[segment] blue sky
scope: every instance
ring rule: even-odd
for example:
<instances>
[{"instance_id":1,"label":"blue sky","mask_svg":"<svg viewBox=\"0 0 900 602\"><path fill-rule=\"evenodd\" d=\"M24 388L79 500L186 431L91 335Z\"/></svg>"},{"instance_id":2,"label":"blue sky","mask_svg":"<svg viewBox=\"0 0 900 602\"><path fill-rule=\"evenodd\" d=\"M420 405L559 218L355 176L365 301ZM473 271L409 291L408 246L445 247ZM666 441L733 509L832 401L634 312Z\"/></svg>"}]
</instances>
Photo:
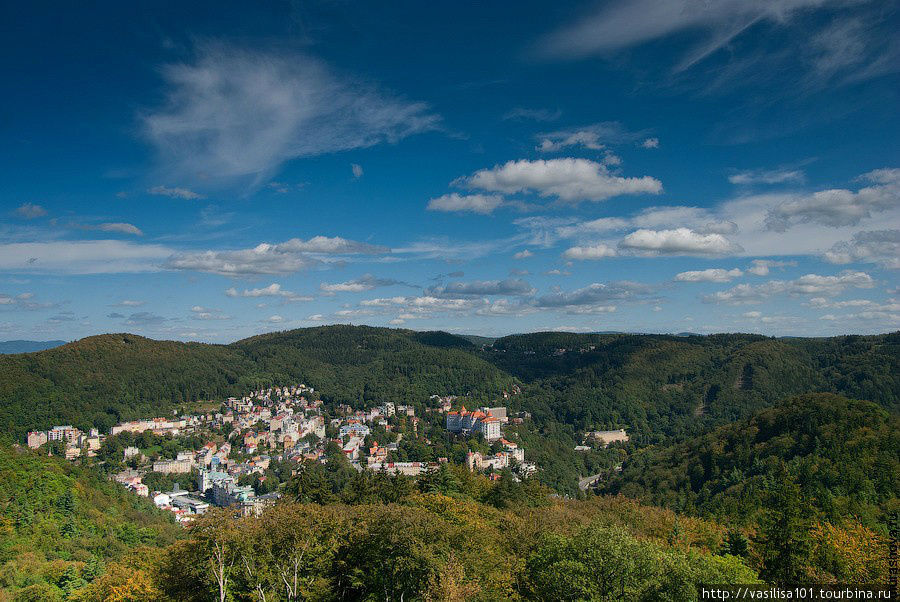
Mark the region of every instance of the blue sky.
<instances>
[{"instance_id":1,"label":"blue sky","mask_svg":"<svg viewBox=\"0 0 900 602\"><path fill-rule=\"evenodd\" d=\"M156 338L226 342L261 332L338 322L495 335L536 330L678 332L758 332L775 336L882 332L900 329L900 164L898 3L857 0L774 0L766 3L633 0L626 2L359 3L333 2L98 3L69 8L53 3L6 3L0 15L4 92L0 97L0 216L0 338L72 339L103 332L133 332Z\"/></svg>"}]
</instances>

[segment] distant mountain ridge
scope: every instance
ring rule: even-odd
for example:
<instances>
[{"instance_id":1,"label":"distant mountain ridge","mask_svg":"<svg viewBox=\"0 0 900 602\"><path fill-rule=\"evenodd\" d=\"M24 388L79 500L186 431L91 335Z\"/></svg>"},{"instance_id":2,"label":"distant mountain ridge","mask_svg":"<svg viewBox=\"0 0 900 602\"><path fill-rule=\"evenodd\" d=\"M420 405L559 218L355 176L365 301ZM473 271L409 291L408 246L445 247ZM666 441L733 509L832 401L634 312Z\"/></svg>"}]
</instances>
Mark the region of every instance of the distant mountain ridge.
<instances>
[{"instance_id":1,"label":"distant mountain ridge","mask_svg":"<svg viewBox=\"0 0 900 602\"><path fill-rule=\"evenodd\" d=\"M8 354L29 353L41 351L54 348L66 344L66 341L59 340L43 341L21 340L12 340L8 341L0 341L0 354Z\"/></svg>"},{"instance_id":2,"label":"distant mountain ridge","mask_svg":"<svg viewBox=\"0 0 900 602\"><path fill-rule=\"evenodd\" d=\"M775 339L754 334L670 335L536 333L502 337L491 344L440 331L423 332L362 326L335 325L263 334L224 345L153 340L130 334L96 335L39 353L0 356L0 434L20 439L27 430L64 424L105 429L121 420L167 412L187 402L239 395L258 386L302 381L321 391L324 399L365 407L388 401L417 404L433 394L471 395L473 402L494 400L518 383L524 394L508 401L512 411L529 411L542 425L549 421L564 424L577 431L622 427L655 440L684 436L703 428L742 419L789 396L814 392L827 392L873 401L891 412L900 414L900 333L820 339Z\"/></svg>"}]
</instances>

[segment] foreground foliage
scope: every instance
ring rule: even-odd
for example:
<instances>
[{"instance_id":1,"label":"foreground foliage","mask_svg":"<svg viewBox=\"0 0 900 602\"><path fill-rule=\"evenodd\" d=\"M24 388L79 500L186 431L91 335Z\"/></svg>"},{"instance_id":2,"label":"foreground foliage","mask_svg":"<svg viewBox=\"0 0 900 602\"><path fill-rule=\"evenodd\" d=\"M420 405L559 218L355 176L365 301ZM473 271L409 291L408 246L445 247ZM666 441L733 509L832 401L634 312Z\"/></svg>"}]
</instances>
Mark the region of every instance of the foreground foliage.
<instances>
[{"instance_id":1,"label":"foreground foliage","mask_svg":"<svg viewBox=\"0 0 900 602\"><path fill-rule=\"evenodd\" d=\"M62 600L102 573L106 564L125 555L132 550L148 546L154 548L171 544L182 532L167 515L158 511L146 500L138 497L93 471L70 464L56 458L42 457L30 451L0 445L0 591L16 592L16 600Z\"/></svg>"}]
</instances>

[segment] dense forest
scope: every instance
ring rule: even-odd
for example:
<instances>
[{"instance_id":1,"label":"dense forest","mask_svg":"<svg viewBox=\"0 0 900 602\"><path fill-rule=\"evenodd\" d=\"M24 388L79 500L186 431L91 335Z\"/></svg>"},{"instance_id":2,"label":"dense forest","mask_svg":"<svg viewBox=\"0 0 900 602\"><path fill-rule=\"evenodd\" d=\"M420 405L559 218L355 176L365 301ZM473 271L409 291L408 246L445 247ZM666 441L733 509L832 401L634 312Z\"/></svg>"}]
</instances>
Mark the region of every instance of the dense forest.
<instances>
[{"instance_id":1,"label":"dense forest","mask_svg":"<svg viewBox=\"0 0 900 602\"><path fill-rule=\"evenodd\" d=\"M792 518L801 493L789 486L775 487L755 526L736 528L705 518L684 516L619 496L599 496L581 500L560 500L534 481L518 482L505 473L496 482L450 464L420 480L354 470L339 452L327 463L303 463L285 486L283 501L256 517L235 518L226 508L206 515L183 531L139 499L87 470L29 451L0 447L2 550L0 570L0 599L97 602L101 601L236 600L697 600L697 584L807 581L882 582L887 574L884 536L852 520L834 524L816 517Z\"/></svg>"},{"instance_id":2,"label":"dense forest","mask_svg":"<svg viewBox=\"0 0 900 602\"><path fill-rule=\"evenodd\" d=\"M536 477L519 482L506 472L494 482L452 463L418 480L355 471L336 449L327 462L286 467L280 487L284 500L259 518L227 519L215 513L185 531L96 472L14 447L0 447L0 599L29 600L295 600L696 599L696 584L704 582L877 582L885 579L886 517L900 506L900 334L809 339L777 339L743 334L699 336L540 333L492 339L365 327L333 326L260 335L225 346L158 341L126 334L96 336L42 352L0 357L0 431L20 442L27 430L62 423L105 429L119 420L191 409L190 402L243 394L260 385L307 383L328 403L368 407L388 400L425 409L431 395L457 395L472 406L495 401L530 418L506 428L540 467ZM488 449L484 442L454 440L431 418L422 421L427 445L411 437L398 447L398 458L432 461L440 454L458 463L468 449ZM631 441L577 452L588 430L626 428ZM599 472L598 496L578 490L578 478Z\"/></svg>"},{"instance_id":3,"label":"dense forest","mask_svg":"<svg viewBox=\"0 0 900 602\"><path fill-rule=\"evenodd\" d=\"M553 333L508 336L482 346L452 334L351 326L330 326L267 334L224 345L156 341L128 334L94 336L44 352L0 356L0 430L18 438L28 430L62 423L107 428L119 420L163 412L188 402L242 394L257 385L301 380L321 391L323 399L368 406L387 401L420 403L431 394L471 395L475 401L489 401L518 382L524 392L509 403L514 409L530 411L538 424L562 424L577 430L620 426L650 442L659 442L746 417L790 395L825 391L876 402L892 413L900 413L900 334L840 337L829 339L774 339L751 335L674 336L652 335L588 335Z\"/></svg>"},{"instance_id":4,"label":"dense forest","mask_svg":"<svg viewBox=\"0 0 900 602\"><path fill-rule=\"evenodd\" d=\"M137 496L93 470L80 467L57 458L42 456L28 450L0 445L0 600L5 600L3 592L16 592L16 600L60 600L69 596L103 573L107 565L133 551L170 545L184 534L167 514L157 510L151 502Z\"/></svg>"},{"instance_id":5,"label":"dense forest","mask_svg":"<svg viewBox=\"0 0 900 602\"><path fill-rule=\"evenodd\" d=\"M753 523L765 506L767 494L778 480L794 481L816 516L834 523L850 515L872 527L885 521L886 513L900 509L900 418L869 402L855 401L829 394L810 394L787 399L775 407L758 412L748 419L724 426L684 442L666 446L653 446L634 451L625 462L621 472L615 475L604 485L603 491L639 499L649 503L671 507L678 512L736 518Z\"/></svg>"}]
</instances>

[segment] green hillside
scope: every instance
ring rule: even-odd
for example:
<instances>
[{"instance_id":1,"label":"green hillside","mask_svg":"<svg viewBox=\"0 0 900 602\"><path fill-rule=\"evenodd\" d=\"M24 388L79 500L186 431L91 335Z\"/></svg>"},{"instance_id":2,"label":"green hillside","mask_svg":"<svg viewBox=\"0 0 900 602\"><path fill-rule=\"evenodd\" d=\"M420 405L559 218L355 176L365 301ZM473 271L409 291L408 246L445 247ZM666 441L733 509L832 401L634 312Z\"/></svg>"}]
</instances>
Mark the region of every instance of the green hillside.
<instances>
[{"instance_id":1,"label":"green hillside","mask_svg":"<svg viewBox=\"0 0 900 602\"><path fill-rule=\"evenodd\" d=\"M260 385L292 383L301 379L322 392L324 399L360 404L393 401L419 401L433 394L470 394L488 399L512 385L514 379L468 351L475 347L465 339L444 333L429 333L364 327L334 326L261 335L226 345L157 341L129 334L113 334L90 337L53 349L37 353L0 356L0 431L20 439L27 430L66 423L85 429L93 425L105 430L120 420L162 413L186 402L243 394Z\"/></svg>"},{"instance_id":2,"label":"green hillside","mask_svg":"<svg viewBox=\"0 0 900 602\"><path fill-rule=\"evenodd\" d=\"M60 600L102 572L105 564L143 546L157 547L172 544L183 532L168 515L156 510L150 502L137 496L95 472L58 459L41 456L31 451L0 445L0 592L17 592L22 600Z\"/></svg>"},{"instance_id":3,"label":"green hillside","mask_svg":"<svg viewBox=\"0 0 900 602\"><path fill-rule=\"evenodd\" d=\"M754 519L765 506L767 494L778 481L788 478L796 482L803 497L822 518L834 522L851 515L870 525L883 521L887 510L900 508L900 419L869 402L855 401L829 394L810 394L788 399L745 420L724 426L679 444L646 448L633 453L625 463L621 472L604 487L604 492L623 495L684 512Z\"/></svg>"},{"instance_id":4,"label":"green hillside","mask_svg":"<svg viewBox=\"0 0 900 602\"><path fill-rule=\"evenodd\" d=\"M894 413L900 413L900 334L842 337L827 339L774 339L753 335L732 334L683 337L659 335L587 335L556 333L536 333L502 338L481 354L484 358L530 385L522 403L541 420L565 423L581 429L625 427L650 441L696 434L698 428L720 425L746 417L784 397L811 392L829 392L873 401Z\"/></svg>"}]
</instances>

